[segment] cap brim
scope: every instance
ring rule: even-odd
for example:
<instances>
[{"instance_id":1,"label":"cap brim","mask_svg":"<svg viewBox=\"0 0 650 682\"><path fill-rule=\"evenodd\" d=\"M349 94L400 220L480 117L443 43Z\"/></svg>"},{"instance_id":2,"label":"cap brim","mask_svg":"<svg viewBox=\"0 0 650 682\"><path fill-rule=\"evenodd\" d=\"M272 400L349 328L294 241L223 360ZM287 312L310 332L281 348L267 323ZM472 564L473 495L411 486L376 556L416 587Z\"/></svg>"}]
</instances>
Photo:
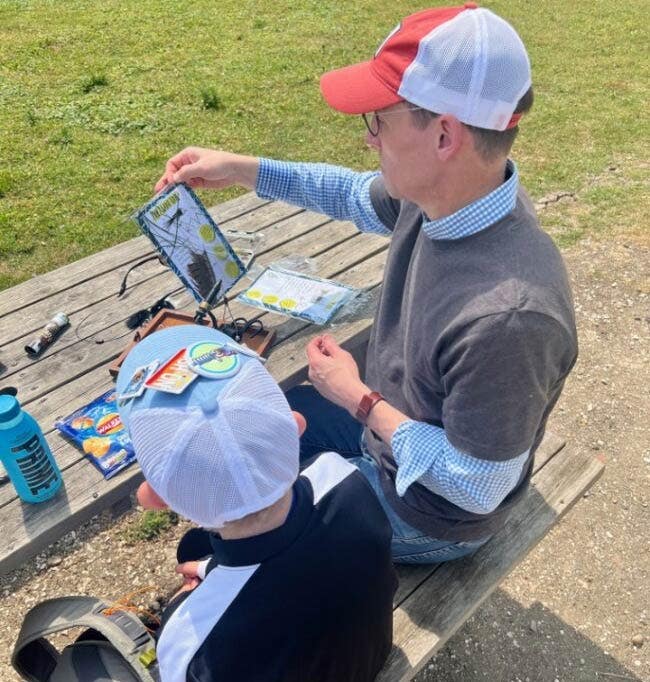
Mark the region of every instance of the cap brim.
<instances>
[{"instance_id":1,"label":"cap brim","mask_svg":"<svg viewBox=\"0 0 650 682\"><path fill-rule=\"evenodd\" d=\"M383 82L374 72L372 62L368 61L346 67L329 72L323 75L320 80L320 86L322 94L329 106L338 111L348 114L361 114L379 110L404 100L397 93Z\"/></svg>"}]
</instances>

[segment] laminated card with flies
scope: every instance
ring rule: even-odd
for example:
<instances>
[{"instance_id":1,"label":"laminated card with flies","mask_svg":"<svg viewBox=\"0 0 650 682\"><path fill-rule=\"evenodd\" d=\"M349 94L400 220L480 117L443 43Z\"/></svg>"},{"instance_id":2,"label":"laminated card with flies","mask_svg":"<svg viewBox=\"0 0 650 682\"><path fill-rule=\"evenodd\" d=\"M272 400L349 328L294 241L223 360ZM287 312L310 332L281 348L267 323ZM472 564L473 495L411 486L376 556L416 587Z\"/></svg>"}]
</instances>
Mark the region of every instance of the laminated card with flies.
<instances>
[{"instance_id":1,"label":"laminated card with flies","mask_svg":"<svg viewBox=\"0 0 650 682\"><path fill-rule=\"evenodd\" d=\"M135 218L142 230L151 240L160 254L198 303L225 295L246 272L245 266L193 191L184 184L170 186L149 202L136 214Z\"/></svg>"},{"instance_id":2,"label":"laminated card with flies","mask_svg":"<svg viewBox=\"0 0 650 682\"><path fill-rule=\"evenodd\" d=\"M194 315L163 308L137 333L133 341L108 369L115 377L123 360L132 346L145 336L161 328L183 324L211 324L216 327L222 327L226 333L231 325L225 319L219 324L210 310L221 300L227 302L225 296L247 271L247 267L212 218L192 189L183 184L175 184L166 188L137 212L133 217L143 232L153 243L161 259L176 275L198 304L198 309ZM271 342L274 334L263 329L263 325L254 326L252 322L247 324L239 338L232 334L235 339L244 343L260 355L264 354Z\"/></svg>"}]
</instances>

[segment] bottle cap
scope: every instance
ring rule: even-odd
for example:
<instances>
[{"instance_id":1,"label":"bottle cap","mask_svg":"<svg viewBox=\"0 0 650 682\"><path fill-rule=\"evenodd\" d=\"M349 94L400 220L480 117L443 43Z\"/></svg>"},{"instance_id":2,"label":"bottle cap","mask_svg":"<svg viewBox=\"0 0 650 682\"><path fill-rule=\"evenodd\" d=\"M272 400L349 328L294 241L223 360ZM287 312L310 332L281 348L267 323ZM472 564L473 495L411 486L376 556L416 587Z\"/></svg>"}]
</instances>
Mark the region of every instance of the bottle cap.
<instances>
[{"instance_id":1,"label":"bottle cap","mask_svg":"<svg viewBox=\"0 0 650 682\"><path fill-rule=\"evenodd\" d=\"M58 312L53 316L52 321L55 322L61 328L69 324L69 319L67 315L63 312Z\"/></svg>"},{"instance_id":2,"label":"bottle cap","mask_svg":"<svg viewBox=\"0 0 650 682\"><path fill-rule=\"evenodd\" d=\"M20 413L20 405L18 401L14 396L8 395L0 395L0 422L5 421L9 421L17 417Z\"/></svg>"}]
</instances>

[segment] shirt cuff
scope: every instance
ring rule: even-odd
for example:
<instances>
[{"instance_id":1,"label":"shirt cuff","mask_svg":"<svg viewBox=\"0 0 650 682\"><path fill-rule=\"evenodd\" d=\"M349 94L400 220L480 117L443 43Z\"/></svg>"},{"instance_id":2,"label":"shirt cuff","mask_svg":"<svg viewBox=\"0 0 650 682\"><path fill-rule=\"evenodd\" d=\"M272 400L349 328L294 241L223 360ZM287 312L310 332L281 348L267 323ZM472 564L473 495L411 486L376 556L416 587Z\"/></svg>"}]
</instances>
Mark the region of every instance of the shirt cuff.
<instances>
[{"instance_id":1,"label":"shirt cuff","mask_svg":"<svg viewBox=\"0 0 650 682\"><path fill-rule=\"evenodd\" d=\"M255 190L259 197L265 199L285 199L289 193L291 173L291 163L264 158L260 158Z\"/></svg>"},{"instance_id":2,"label":"shirt cuff","mask_svg":"<svg viewBox=\"0 0 650 682\"><path fill-rule=\"evenodd\" d=\"M432 425L426 425L429 438L426 443L426 451L423 453L422 440L416 436L424 425L413 420L407 420L399 425L393 434L391 441L393 455L398 466L395 482L397 493L400 497L404 495L409 487L430 469L432 468L437 458L442 451L445 436L443 429Z\"/></svg>"},{"instance_id":3,"label":"shirt cuff","mask_svg":"<svg viewBox=\"0 0 650 682\"><path fill-rule=\"evenodd\" d=\"M197 576L202 580L204 580L206 575L207 567L209 563L210 559L209 558L204 560L199 561L197 567Z\"/></svg>"}]
</instances>

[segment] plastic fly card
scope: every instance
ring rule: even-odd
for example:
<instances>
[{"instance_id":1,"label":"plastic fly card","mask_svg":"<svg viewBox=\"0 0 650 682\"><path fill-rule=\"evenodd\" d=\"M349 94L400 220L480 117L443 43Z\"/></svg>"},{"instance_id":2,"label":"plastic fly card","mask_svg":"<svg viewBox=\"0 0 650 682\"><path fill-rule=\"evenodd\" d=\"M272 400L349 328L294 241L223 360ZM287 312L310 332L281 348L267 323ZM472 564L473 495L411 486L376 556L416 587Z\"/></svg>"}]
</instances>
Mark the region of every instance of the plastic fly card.
<instances>
[{"instance_id":1,"label":"plastic fly card","mask_svg":"<svg viewBox=\"0 0 650 682\"><path fill-rule=\"evenodd\" d=\"M248 304L322 325L328 323L341 308L359 293L357 289L329 280L314 277L276 267L269 267L263 271L247 290L241 293L236 299Z\"/></svg>"},{"instance_id":2,"label":"plastic fly card","mask_svg":"<svg viewBox=\"0 0 650 682\"><path fill-rule=\"evenodd\" d=\"M144 233L149 237L163 258L198 302L205 301L218 284L218 295L212 298L217 301L245 274L246 268L194 192L184 184L169 186L137 212L135 219Z\"/></svg>"}]
</instances>

